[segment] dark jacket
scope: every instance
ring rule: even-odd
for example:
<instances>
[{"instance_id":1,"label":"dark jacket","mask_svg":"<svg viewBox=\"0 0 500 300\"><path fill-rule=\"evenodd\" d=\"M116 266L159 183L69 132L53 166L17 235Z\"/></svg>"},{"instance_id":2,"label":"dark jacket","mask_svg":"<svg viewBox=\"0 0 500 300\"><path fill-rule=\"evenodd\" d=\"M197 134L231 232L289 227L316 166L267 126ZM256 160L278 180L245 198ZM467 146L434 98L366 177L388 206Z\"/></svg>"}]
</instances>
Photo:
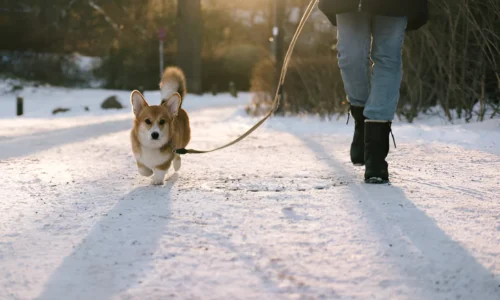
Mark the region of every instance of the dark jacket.
<instances>
[{"instance_id":1,"label":"dark jacket","mask_svg":"<svg viewBox=\"0 0 500 300\"><path fill-rule=\"evenodd\" d=\"M320 10L326 15L332 24L336 26L336 14L359 11L361 7L361 11L370 13L375 15L392 16L408 16L408 23L407 30L414 30L419 28L427 22L428 16L428 0L320 0L319 5Z\"/></svg>"}]
</instances>

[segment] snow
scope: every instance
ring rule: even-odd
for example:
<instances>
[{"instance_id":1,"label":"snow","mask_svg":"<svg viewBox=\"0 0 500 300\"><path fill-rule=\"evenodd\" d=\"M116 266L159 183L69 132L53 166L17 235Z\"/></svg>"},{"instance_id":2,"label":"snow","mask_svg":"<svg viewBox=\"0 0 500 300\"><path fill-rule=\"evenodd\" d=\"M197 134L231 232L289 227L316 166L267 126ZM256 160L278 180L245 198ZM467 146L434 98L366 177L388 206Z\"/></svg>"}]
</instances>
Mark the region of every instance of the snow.
<instances>
[{"instance_id":1,"label":"snow","mask_svg":"<svg viewBox=\"0 0 500 300\"><path fill-rule=\"evenodd\" d=\"M408 124L398 121L393 128L398 144L389 157L392 186L370 186L362 183L363 169L350 165L348 154L352 124L345 126L345 118L324 122L314 117L292 117L274 118L245 140L226 150L205 155L183 155L183 168L161 187L149 186L149 180L138 175L128 140L132 117L128 100L129 92L102 90L73 90L48 87L28 88L18 93L25 98L26 116L15 118L15 93L0 93L0 299L500 299L500 153L499 118L475 124L440 125L434 120ZM246 115L243 110L251 95L243 93L237 99L225 94L214 96L188 96L183 104L190 114L193 134L191 148L205 149L220 145L238 136L258 120ZM103 99L115 94L125 106L124 110L102 111L99 107ZM160 92L145 92L150 103L160 103ZM58 106L71 108L70 112L51 116L51 110Z\"/></svg>"},{"instance_id":2,"label":"snow","mask_svg":"<svg viewBox=\"0 0 500 300\"><path fill-rule=\"evenodd\" d=\"M72 57L74 63L78 66L79 72L92 72L102 64L102 59L98 57L91 57L82 55L79 53L74 53L70 56Z\"/></svg>"}]
</instances>

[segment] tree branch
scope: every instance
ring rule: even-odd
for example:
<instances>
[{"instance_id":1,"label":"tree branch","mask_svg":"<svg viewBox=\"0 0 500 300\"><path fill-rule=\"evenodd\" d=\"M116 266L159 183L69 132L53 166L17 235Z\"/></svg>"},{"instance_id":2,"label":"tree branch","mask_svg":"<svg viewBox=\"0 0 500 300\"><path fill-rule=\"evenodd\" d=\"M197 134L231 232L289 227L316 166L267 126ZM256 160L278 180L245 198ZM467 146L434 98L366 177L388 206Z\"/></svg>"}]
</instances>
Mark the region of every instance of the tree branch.
<instances>
[{"instance_id":1,"label":"tree branch","mask_svg":"<svg viewBox=\"0 0 500 300\"><path fill-rule=\"evenodd\" d=\"M108 16L104 10L93 1L92 0L88 0L88 4L102 15L104 15L103 16L108 24L113 27L114 30L118 32L120 31L119 26Z\"/></svg>"}]
</instances>

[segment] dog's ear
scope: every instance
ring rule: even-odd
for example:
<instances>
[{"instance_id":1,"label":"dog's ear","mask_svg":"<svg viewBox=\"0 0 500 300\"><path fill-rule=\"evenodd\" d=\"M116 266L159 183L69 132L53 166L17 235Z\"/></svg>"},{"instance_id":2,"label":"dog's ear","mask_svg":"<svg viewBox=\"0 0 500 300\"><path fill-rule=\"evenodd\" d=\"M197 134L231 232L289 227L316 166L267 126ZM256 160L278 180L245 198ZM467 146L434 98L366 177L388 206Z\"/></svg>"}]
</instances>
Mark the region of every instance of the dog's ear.
<instances>
[{"instance_id":1,"label":"dog's ear","mask_svg":"<svg viewBox=\"0 0 500 300\"><path fill-rule=\"evenodd\" d=\"M179 93L175 93L166 100L162 102L162 106L166 107L171 115L176 117L180 108L181 102L181 96Z\"/></svg>"},{"instance_id":2,"label":"dog's ear","mask_svg":"<svg viewBox=\"0 0 500 300\"><path fill-rule=\"evenodd\" d=\"M134 114L138 117L143 108L148 106L148 104L145 99L144 97L139 91L135 90L131 93L130 99L131 97L131 102L133 109Z\"/></svg>"}]
</instances>

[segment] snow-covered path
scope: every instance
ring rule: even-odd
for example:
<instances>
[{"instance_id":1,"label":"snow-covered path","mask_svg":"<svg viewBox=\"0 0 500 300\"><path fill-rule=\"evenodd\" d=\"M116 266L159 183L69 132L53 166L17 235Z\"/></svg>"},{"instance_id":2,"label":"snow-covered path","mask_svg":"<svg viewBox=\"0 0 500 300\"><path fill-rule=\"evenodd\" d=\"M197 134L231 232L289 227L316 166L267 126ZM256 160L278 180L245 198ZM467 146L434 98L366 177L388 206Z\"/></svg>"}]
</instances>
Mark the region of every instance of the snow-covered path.
<instances>
[{"instance_id":1,"label":"snow-covered path","mask_svg":"<svg viewBox=\"0 0 500 300\"><path fill-rule=\"evenodd\" d=\"M206 155L184 156L182 172L171 176L163 187L153 187L137 174L128 141L131 113L57 120L33 134L33 122L48 124L45 119L1 119L0 128L0 299L482 299L500 299L500 149L499 120L493 120L479 126L453 126L430 129L423 126L397 125L394 130L399 146L390 153L393 186L371 186L362 184L362 169L351 166L348 156L351 126L345 126L343 121L321 122L313 118L275 118L246 140L228 150ZM255 120L244 115L239 105L190 109L193 131L192 148L210 148L232 139L252 125Z\"/></svg>"}]
</instances>

